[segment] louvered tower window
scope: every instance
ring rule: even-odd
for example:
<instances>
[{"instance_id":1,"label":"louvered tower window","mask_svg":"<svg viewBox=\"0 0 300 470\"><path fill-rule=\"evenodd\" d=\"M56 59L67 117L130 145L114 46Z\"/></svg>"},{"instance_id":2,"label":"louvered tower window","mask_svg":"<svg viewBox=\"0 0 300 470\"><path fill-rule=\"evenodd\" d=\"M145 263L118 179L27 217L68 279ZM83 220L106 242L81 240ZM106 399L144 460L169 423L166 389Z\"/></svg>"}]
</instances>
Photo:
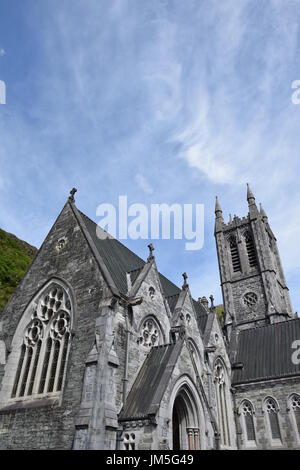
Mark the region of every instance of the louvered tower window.
<instances>
[{"instance_id":1,"label":"louvered tower window","mask_svg":"<svg viewBox=\"0 0 300 470\"><path fill-rule=\"evenodd\" d=\"M71 303L67 293L60 285L52 284L41 296L35 306L29 322L25 330L21 347L19 360L17 368L11 398L18 398L29 397L33 395L41 395L49 393L56 393L61 391L66 367L68 353L70 346L70 334L72 314L71 309Z\"/></svg>"},{"instance_id":2,"label":"louvered tower window","mask_svg":"<svg viewBox=\"0 0 300 470\"><path fill-rule=\"evenodd\" d=\"M241 270L240 258L239 255L237 243L235 238L232 236L229 240L230 249L232 262L233 270L235 272L240 272Z\"/></svg>"},{"instance_id":3,"label":"louvered tower window","mask_svg":"<svg viewBox=\"0 0 300 470\"><path fill-rule=\"evenodd\" d=\"M273 398L268 398L266 401L265 406L269 421L271 436L272 440L280 440L281 438L279 422L278 415L279 411L278 406L276 402Z\"/></svg>"},{"instance_id":4,"label":"louvered tower window","mask_svg":"<svg viewBox=\"0 0 300 470\"><path fill-rule=\"evenodd\" d=\"M298 436L300 439L300 396L295 394L291 397L291 407L293 411L295 422L296 428L297 433L298 431Z\"/></svg>"},{"instance_id":5,"label":"louvered tower window","mask_svg":"<svg viewBox=\"0 0 300 470\"><path fill-rule=\"evenodd\" d=\"M257 259L254 245L252 235L247 231L245 234L245 240L247 253L250 267L255 267L257 264Z\"/></svg>"},{"instance_id":6,"label":"louvered tower window","mask_svg":"<svg viewBox=\"0 0 300 470\"><path fill-rule=\"evenodd\" d=\"M247 441L250 442L255 442L255 436L254 417L253 419L254 412L252 404L247 400L244 400L241 407L241 412L243 416L244 422L244 427L246 436L245 436Z\"/></svg>"}]
</instances>

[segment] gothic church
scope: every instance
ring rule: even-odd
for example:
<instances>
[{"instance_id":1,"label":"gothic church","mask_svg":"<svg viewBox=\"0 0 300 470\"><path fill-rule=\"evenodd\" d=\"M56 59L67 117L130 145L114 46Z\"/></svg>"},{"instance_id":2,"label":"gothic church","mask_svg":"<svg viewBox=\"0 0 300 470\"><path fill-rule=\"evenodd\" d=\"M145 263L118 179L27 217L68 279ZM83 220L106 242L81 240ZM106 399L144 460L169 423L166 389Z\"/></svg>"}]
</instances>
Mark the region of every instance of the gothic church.
<instances>
[{"instance_id":1,"label":"gothic church","mask_svg":"<svg viewBox=\"0 0 300 470\"><path fill-rule=\"evenodd\" d=\"M249 186L247 195L249 212L245 218L235 217L226 225L218 199L215 210L215 234L224 306L223 320L220 324L212 299L210 305L205 297L193 300L185 273L181 289L158 272L152 245L146 262L112 237L97 237L95 223L76 208L73 191L41 247L30 268L0 318L0 449L71 449L148 450L263 449L300 449L300 361L292 359L295 345L300 339L300 321L293 312L275 238L263 208L258 209Z\"/></svg>"}]
</instances>

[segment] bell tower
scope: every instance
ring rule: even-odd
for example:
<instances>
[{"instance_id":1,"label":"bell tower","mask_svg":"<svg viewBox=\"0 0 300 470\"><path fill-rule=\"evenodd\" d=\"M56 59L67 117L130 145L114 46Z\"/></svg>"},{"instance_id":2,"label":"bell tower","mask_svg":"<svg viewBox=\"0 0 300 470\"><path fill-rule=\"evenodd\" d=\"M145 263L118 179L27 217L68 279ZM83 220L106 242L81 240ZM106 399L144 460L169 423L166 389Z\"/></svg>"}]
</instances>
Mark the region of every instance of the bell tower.
<instances>
[{"instance_id":1,"label":"bell tower","mask_svg":"<svg viewBox=\"0 0 300 470\"><path fill-rule=\"evenodd\" d=\"M290 300L289 292L285 279L276 240L269 224L268 218L262 206L258 210L255 198L248 184L247 186L248 216L241 218L234 216L225 224L221 207L217 197L216 199L215 214L215 235L224 307L224 323L229 338L233 328L244 329L287 320L294 317Z\"/></svg>"}]
</instances>

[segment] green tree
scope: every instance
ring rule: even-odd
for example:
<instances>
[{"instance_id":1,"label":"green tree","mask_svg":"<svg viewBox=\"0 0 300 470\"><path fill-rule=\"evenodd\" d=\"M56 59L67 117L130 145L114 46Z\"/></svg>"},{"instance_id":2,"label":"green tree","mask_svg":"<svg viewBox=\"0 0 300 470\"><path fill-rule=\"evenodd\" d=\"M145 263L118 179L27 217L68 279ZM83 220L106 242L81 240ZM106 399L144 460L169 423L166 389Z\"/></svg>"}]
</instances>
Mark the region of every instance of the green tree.
<instances>
[{"instance_id":1,"label":"green tree","mask_svg":"<svg viewBox=\"0 0 300 470\"><path fill-rule=\"evenodd\" d=\"M20 240L13 235L8 233L1 229L0 230L0 313L2 312L6 304L23 277L38 250L25 242Z\"/></svg>"}]
</instances>

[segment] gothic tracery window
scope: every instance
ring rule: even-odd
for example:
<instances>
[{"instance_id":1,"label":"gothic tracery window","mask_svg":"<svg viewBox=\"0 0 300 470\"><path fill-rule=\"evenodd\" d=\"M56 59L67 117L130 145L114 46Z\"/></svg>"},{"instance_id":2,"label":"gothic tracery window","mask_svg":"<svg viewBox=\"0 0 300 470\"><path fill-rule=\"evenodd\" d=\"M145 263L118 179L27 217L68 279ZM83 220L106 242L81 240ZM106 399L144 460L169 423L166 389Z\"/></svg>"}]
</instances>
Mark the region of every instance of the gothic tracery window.
<instances>
[{"instance_id":1,"label":"gothic tracery window","mask_svg":"<svg viewBox=\"0 0 300 470\"><path fill-rule=\"evenodd\" d=\"M221 443L224 446L230 446L230 432L229 425L228 406L226 390L226 372L223 364L219 359L216 363L214 370L214 380L216 388L216 398L217 410Z\"/></svg>"},{"instance_id":2,"label":"gothic tracery window","mask_svg":"<svg viewBox=\"0 0 300 470\"><path fill-rule=\"evenodd\" d=\"M236 240L234 236L231 236L229 240L229 244L231 255L233 271L236 272L240 272L241 270L241 266L238 248Z\"/></svg>"},{"instance_id":3,"label":"gothic tracery window","mask_svg":"<svg viewBox=\"0 0 300 470\"><path fill-rule=\"evenodd\" d=\"M244 400L241 405L241 414L243 418L244 422L244 429L246 441L250 443L255 443L255 436L254 415L254 410L252 405L248 400Z\"/></svg>"},{"instance_id":4,"label":"gothic tracery window","mask_svg":"<svg viewBox=\"0 0 300 470\"><path fill-rule=\"evenodd\" d=\"M24 333L20 356L11 397L16 398L28 397L34 395L42 395L55 392L60 392L62 388L70 342L72 313L71 304L68 294L60 285L52 284L40 297L34 309L29 322Z\"/></svg>"},{"instance_id":5,"label":"gothic tracery window","mask_svg":"<svg viewBox=\"0 0 300 470\"><path fill-rule=\"evenodd\" d=\"M294 393L290 399L290 404L293 415L296 431L298 433L298 437L300 440L300 396Z\"/></svg>"},{"instance_id":6,"label":"gothic tracery window","mask_svg":"<svg viewBox=\"0 0 300 470\"><path fill-rule=\"evenodd\" d=\"M278 416L279 410L278 406L276 402L273 398L270 397L266 399L265 404L265 410L267 414L268 423L269 423L270 436L272 440L281 440L281 436L279 422Z\"/></svg>"},{"instance_id":7,"label":"gothic tracery window","mask_svg":"<svg viewBox=\"0 0 300 470\"><path fill-rule=\"evenodd\" d=\"M161 341L161 338L160 329L157 323L153 317L147 317L142 323L140 328L139 337L139 341L138 339L139 344L148 348L159 345Z\"/></svg>"}]
</instances>

